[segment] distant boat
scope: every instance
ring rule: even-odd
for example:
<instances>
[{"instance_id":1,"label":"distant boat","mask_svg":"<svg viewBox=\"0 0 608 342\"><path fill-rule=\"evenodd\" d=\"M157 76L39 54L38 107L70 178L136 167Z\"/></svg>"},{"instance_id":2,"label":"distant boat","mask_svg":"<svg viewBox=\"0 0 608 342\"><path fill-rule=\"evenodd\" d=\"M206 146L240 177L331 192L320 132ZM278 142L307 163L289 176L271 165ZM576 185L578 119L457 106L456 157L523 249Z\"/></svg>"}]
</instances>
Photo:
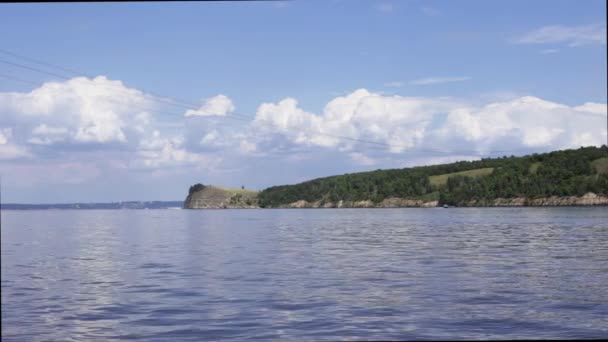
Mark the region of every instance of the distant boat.
<instances>
[{"instance_id":1,"label":"distant boat","mask_svg":"<svg viewBox=\"0 0 608 342\"><path fill-rule=\"evenodd\" d=\"M445 205L444 203L443 208L449 208L449 207L446 203Z\"/></svg>"}]
</instances>

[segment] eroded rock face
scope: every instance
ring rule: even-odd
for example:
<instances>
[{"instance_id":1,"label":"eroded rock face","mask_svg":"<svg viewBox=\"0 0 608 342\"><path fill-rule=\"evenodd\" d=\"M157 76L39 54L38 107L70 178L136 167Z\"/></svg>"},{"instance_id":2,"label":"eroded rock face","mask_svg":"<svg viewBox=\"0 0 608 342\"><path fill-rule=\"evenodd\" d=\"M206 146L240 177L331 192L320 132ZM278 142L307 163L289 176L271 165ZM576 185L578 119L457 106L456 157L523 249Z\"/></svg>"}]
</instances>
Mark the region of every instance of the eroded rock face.
<instances>
[{"instance_id":1,"label":"eroded rock face","mask_svg":"<svg viewBox=\"0 0 608 342\"><path fill-rule=\"evenodd\" d=\"M575 196L559 197L555 196L543 198L532 199L523 197L509 198L498 198L493 200L485 201L472 200L465 203L458 204L459 206L478 207L501 207L524 206L583 206L608 205L608 196L603 196L592 193L588 193L579 197ZM320 202L309 202L301 200L281 207L292 208L378 208L431 207L435 207L439 206L439 201L425 201L418 199L409 199L393 197L385 199L379 203L375 203L370 200L358 201Z\"/></svg>"},{"instance_id":2,"label":"eroded rock face","mask_svg":"<svg viewBox=\"0 0 608 342\"><path fill-rule=\"evenodd\" d=\"M430 201L426 202L422 200L417 200L400 198L392 197L393 198L388 198L384 200L380 203L380 207L388 208L397 207L435 207L438 205L438 201Z\"/></svg>"},{"instance_id":3,"label":"eroded rock face","mask_svg":"<svg viewBox=\"0 0 608 342\"><path fill-rule=\"evenodd\" d=\"M201 190L192 192L186 199L184 203L184 209L212 209L235 208L259 208L257 200L257 193L253 192L239 192L235 190L226 189L212 186L206 186Z\"/></svg>"},{"instance_id":4,"label":"eroded rock face","mask_svg":"<svg viewBox=\"0 0 608 342\"><path fill-rule=\"evenodd\" d=\"M308 202L303 200L299 200L299 201L291 203L286 206L289 208L308 208L312 207L311 203Z\"/></svg>"},{"instance_id":5,"label":"eroded rock face","mask_svg":"<svg viewBox=\"0 0 608 342\"><path fill-rule=\"evenodd\" d=\"M580 197L574 196L567 196L561 197L555 196L539 198L526 198L522 197L510 198L499 198L489 201L477 201L475 200L469 201L463 204L465 206L492 206L496 207L507 206L583 206L608 205L608 196L602 196L590 192Z\"/></svg>"},{"instance_id":6,"label":"eroded rock face","mask_svg":"<svg viewBox=\"0 0 608 342\"><path fill-rule=\"evenodd\" d=\"M281 207L286 208L387 208L410 207L434 207L438 206L438 201L431 201L427 202L420 200L415 200L399 198L388 198L379 203L375 203L371 200L355 201L345 201L341 200L337 202L324 202L318 201L313 203L302 200L297 201Z\"/></svg>"},{"instance_id":7,"label":"eroded rock face","mask_svg":"<svg viewBox=\"0 0 608 342\"><path fill-rule=\"evenodd\" d=\"M539 206L583 206L604 205L608 205L608 196L600 196L591 192L579 197L575 196L560 197L554 196L546 198L542 198L532 199L528 201L528 205Z\"/></svg>"}]
</instances>

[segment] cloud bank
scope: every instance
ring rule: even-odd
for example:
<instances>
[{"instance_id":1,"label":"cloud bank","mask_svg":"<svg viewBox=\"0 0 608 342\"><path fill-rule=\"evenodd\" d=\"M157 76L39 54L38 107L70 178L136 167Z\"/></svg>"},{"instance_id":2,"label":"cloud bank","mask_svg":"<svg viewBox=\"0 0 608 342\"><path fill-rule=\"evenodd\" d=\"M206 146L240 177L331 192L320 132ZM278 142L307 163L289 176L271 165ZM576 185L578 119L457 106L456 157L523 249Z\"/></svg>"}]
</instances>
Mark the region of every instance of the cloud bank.
<instances>
[{"instance_id":1,"label":"cloud bank","mask_svg":"<svg viewBox=\"0 0 608 342\"><path fill-rule=\"evenodd\" d=\"M378 94L362 88L329 100L320 113L309 112L293 97L260 104L252 120L235 126L227 126L225 117L234 112L235 104L226 94L209 98L198 108L194 108L172 119L181 123L176 130L167 131L157 118L158 104L142 91L124 86L122 82L100 76L92 79L81 77L62 82L48 82L29 92L0 92L0 160L3 170L29 184L32 180L58 182L90 182L113 173L138 172L159 174L187 172L194 170L214 172L229 164L238 165L246 158L267 158L280 151L297 163L306 163L306 158L298 157L298 151L311 151L342 156L353 164L365 167L376 165L392 165L409 166L416 157L416 163L426 164L458 158L476 158L493 151L510 151L523 150L531 152L605 144L607 140L606 120L608 115L606 104L589 102L574 106L528 96L476 105L469 101L450 98L418 97Z\"/></svg>"},{"instance_id":2,"label":"cloud bank","mask_svg":"<svg viewBox=\"0 0 608 342\"><path fill-rule=\"evenodd\" d=\"M590 103L572 107L531 96L526 96L503 102L494 102L478 107L462 101L416 97L386 96L359 89L346 96L335 98L328 103L321 114L313 114L299 107L296 99L288 98L275 103L263 103L258 109L253 125L268 135L280 136L297 145L314 146L343 151L350 151L371 146L366 141L378 142L385 145L378 147L392 153L412 151L441 151L456 153L463 150L484 153L495 151L513 151L539 148L545 150L605 144L607 139L606 125L607 109L606 104ZM364 161L359 154L354 159ZM353 139L339 139L340 136ZM366 161L361 164L370 164Z\"/></svg>"}]
</instances>

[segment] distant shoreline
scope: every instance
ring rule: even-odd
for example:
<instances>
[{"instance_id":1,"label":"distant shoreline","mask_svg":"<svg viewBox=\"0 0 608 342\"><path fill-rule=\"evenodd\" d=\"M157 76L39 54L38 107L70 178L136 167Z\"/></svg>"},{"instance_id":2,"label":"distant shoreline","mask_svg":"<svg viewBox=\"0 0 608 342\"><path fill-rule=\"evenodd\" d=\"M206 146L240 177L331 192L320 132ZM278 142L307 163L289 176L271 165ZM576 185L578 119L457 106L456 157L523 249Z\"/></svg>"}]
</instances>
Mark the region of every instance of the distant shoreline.
<instances>
[{"instance_id":1,"label":"distant shoreline","mask_svg":"<svg viewBox=\"0 0 608 342\"><path fill-rule=\"evenodd\" d=\"M4 203L0 204L0 209L5 210L80 210L93 209L97 210L104 209L173 209L183 209L183 201L125 201L123 202L115 202L77 203L66 203L44 204L32 204Z\"/></svg>"},{"instance_id":2,"label":"distant shoreline","mask_svg":"<svg viewBox=\"0 0 608 342\"><path fill-rule=\"evenodd\" d=\"M343 207L339 208L333 207L304 207L300 208L292 207L280 207L264 208L260 207L252 208L13 208L15 207L5 208L4 205L0 208L3 211L65 211L92 210L98 211L109 210L135 210L139 211L144 210L185 210L189 211L210 210L216 211L225 210L311 210L320 209L325 210L338 209L342 210L379 209L464 209L487 208L569 208L567 207L576 208L608 207L608 204L597 204L593 205L513 205L509 206L505 205L501 206L449 206L449 208L445 208L441 206L431 207L416 207L412 206L408 207Z\"/></svg>"}]
</instances>

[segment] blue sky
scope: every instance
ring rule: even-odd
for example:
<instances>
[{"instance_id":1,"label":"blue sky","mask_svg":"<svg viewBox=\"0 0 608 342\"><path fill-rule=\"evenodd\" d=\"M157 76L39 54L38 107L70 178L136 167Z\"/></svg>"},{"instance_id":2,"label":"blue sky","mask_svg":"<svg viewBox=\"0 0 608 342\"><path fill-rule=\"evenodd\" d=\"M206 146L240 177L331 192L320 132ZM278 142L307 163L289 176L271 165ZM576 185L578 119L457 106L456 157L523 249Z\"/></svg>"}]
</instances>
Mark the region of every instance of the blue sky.
<instances>
[{"instance_id":1,"label":"blue sky","mask_svg":"<svg viewBox=\"0 0 608 342\"><path fill-rule=\"evenodd\" d=\"M78 71L75 75L0 53L0 107L0 171L5 202L47 202L182 199L189 185L196 182L250 187L256 189L328 175L390 167L401 167L499 155L491 151L533 152L606 143L606 7L602 1L302 1L280 2L13 4L0 4L0 49ZM67 80L1 62L24 64L69 76ZM187 101L190 108L168 104L145 94L151 93ZM331 137L342 136L383 143L385 147ZM104 78L81 78L85 75Z\"/></svg>"}]
</instances>

